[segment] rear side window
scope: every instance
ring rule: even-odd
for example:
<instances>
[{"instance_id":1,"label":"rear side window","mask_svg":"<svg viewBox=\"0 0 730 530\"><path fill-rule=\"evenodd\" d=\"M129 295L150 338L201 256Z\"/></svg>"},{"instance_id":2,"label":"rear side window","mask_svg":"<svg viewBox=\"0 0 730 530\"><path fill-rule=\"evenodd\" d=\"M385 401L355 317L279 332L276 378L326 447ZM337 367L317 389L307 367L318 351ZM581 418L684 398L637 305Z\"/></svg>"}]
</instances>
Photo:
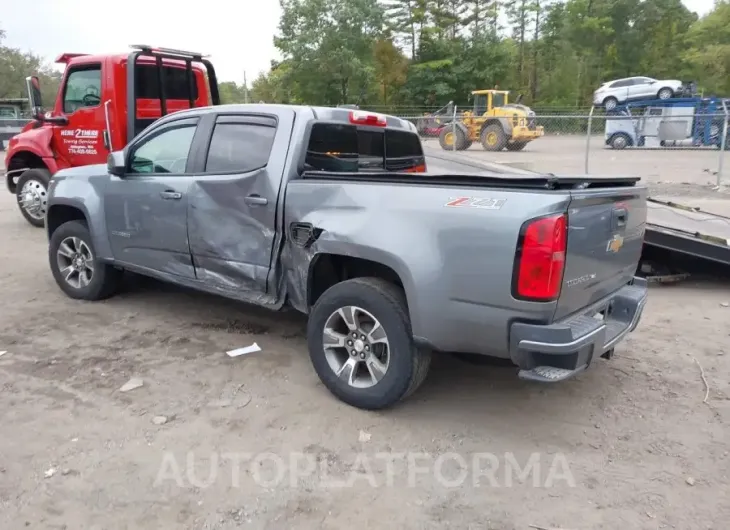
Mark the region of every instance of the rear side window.
<instances>
[{"instance_id":1,"label":"rear side window","mask_svg":"<svg viewBox=\"0 0 730 530\"><path fill-rule=\"evenodd\" d=\"M160 99L159 88L158 71L156 65L150 64L137 64L135 67L135 85L136 97L139 99ZM163 66L165 94L167 99L189 100L189 95L188 81L185 67L179 67ZM197 79L193 70L193 100L198 99L198 94Z\"/></svg>"},{"instance_id":2,"label":"rear side window","mask_svg":"<svg viewBox=\"0 0 730 530\"><path fill-rule=\"evenodd\" d=\"M205 168L206 173L238 172L243 173L254 171L265 167L268 163L276 131L276 127L263 123L247 123L239 121L225 122L216 123L212 136Z\"/></svg>"},{"instance_id":3,"label":"rear side window","mask_svg":"<svg viewBox=\"0 0 730 530\"><path fill-rule=\"evenodd\" d=\"M318 123L312 127L304 169L310 170L340 172L379 171L407 171L424 163L422 148L418 136L409 132L387 129L381 130L357 127L353 125Z\"/></svg>"}]
</instances>

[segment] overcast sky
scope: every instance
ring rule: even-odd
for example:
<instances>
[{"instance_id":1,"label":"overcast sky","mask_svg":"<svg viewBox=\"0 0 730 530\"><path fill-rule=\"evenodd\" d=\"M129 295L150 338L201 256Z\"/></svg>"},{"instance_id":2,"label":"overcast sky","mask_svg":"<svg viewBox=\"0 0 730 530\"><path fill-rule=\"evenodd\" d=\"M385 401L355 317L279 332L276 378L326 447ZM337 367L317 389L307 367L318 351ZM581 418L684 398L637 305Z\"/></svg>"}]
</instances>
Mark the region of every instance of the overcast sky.
<instances>
[{"instance_id":1,"label":"overcast sky","mask_svg":"<svg viewBox=\"0 0 730 530\"><path fill-rule=\"evenodd\" d=\"M129 44L143 44L187 50L209 54L216 68L220 80L243 81L245 70L250 84L259 72L267 70L272 58L277 58L277 52L272 41L277 28L280 11L279 0L126 0L108 4L78 0L5 0L0 11L0 27L6 31L6 45L33 51L51 62L62 52L88 53L112 53L127 52ZM704 14L712 8L713 0L682 0L691 10Z\"/></svg>"}]
</instances>

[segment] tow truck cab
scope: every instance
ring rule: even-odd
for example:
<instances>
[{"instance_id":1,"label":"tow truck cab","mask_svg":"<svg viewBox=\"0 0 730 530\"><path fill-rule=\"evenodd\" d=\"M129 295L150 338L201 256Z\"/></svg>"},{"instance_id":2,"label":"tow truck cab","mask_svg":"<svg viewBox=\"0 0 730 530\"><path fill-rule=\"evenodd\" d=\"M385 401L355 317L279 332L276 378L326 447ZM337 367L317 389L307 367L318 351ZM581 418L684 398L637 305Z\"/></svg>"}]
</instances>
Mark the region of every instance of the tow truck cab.
<instances>
[{"instance_id":1,"label":"tow truck cab","mask_svg":"<svg viewBox=\"0 0 730 530\"><path fill-rule=\"evenodd\" d=\"M65 168L104 163L111 151L120 149L155 120L169 113L185 109L220 104L216 73L211 62L198 53L136 45L129 54L110 55L62 54L55 62L67 65L52 109L46 111L41 100L38 77L27 78L27 83L33 120L9 141L6 156L6 183L9 191L17 195L21 212L31 224L42 226L45 213L44 198L50 176Z\"/></svg>"}]
</instances>

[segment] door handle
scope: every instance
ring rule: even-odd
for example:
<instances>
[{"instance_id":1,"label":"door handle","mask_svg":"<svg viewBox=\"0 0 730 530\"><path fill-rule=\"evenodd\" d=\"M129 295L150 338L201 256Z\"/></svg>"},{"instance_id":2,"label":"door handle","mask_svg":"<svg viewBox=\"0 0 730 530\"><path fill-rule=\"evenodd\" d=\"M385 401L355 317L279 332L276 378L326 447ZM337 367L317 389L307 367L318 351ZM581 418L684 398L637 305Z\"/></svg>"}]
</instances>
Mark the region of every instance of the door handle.
<instances>
[{"instance_id":1,"label":"door handle","mask_svg":"<svg viewBox=\"0 0 730 530\"><path fill-rule=\"evenodd\" d=\"M248 195L244 200L246 204L253 205L267 205L269 200L265 198L258 195Z\"/></svg>"},{"instance_id":2,"label":"door handle","mask_svg":"<svg viewBox=\"0 0 730 530\"><path fill-rule=\"evenodd\" d=\"M620 228L625 226L627 221L628 213L627 209L623 208L618 208L613 211L613 219L615 228Z\"/></svg>"},{"instance_id":3,"label":"door handle","mask_svg":"<svg viewBox=\"0 0 730 530\"><path fill-rule=\"evenodd\" d=\"M182 193L173 191L174 190L168 190L161 192L160 195L162 199L169 200L180 200L182 197Z\"/></svg>"}]
</instances>

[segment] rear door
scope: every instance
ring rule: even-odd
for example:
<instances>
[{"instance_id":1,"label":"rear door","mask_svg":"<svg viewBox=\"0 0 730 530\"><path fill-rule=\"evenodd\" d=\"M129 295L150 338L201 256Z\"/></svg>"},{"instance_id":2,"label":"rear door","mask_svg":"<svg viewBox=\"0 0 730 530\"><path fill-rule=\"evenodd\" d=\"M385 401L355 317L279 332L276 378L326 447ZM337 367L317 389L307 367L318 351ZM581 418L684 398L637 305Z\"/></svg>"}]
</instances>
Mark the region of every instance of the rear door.
<instances>
[{"instance_id":1,"label":"rear door","mask_svg":"<svg viewBox=\"0 0 730 530\"><path fill-rule=\"evenodd\" d=\"M128 147L127 171L124 177L111 176L104 198L107 227L114 257L119 261L147 269L194 279L194 274L188 241L187 229L188 191L193 177L189 174L190 152L199 139L198 117L176 120L154 127Z\"/></svg>"},{"instance_id":2,"label":"rear door","mask_svg":"<svg viewBox=\"0 0 730 530\"><path fill-rule=\"evenodd\" d=\"M568 212L568 235L566 261L562 288L554 319L559 319L600 300L631 280L635 274L642 249L646 218L646 205L647 189L642 187L601 188L573 192Z\"/></svg>"},{"instance_id":3,"label":"rear door","mask_svg":"<svg viewBox=\"0 0 730 530\"><path fill-rule=\"evenodd\" d=\"M277 203L295 115L291 109L277 109L269 112L232 113L212 114L206 128L209 141L197 158L194 182L190 189L190 198L188 214L188 230L196 277L210 285L233 290L267 292L267 278L271 262L276 226Z\"/></svg>"}]
</instances>

